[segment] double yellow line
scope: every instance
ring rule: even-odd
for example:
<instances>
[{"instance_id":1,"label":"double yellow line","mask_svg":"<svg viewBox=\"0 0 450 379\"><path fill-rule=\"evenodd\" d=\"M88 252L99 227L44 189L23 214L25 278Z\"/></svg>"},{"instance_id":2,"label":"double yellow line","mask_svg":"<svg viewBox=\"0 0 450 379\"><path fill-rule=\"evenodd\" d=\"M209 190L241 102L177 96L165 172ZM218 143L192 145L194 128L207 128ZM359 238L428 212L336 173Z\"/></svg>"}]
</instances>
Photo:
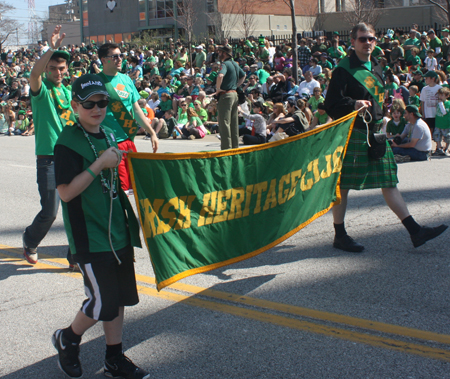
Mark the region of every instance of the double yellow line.
<instances>
[{"instance_id":1,"label":"double yellow line","mask_svg":"<svg viewBox=\"0 0 450 379\"><path fill-rule=\"evenodd\" d=\"M450 351L444 348L428 346L423 343L444 345L450 349L450 335L442 334L384 323L280 303L199 287L177 282L161 292L157 292L156 288L152 288L155 284L155 279L147 276L136 275L139 293L158 298L246 318L289 328L341 339L387 349L450 362ZM42 262L42 259L61 265L67 266L67 260L41 255L41 260L33 267L55 271L68 276L80 278L80 273L67 272L60 267ZM21 251L10 246L0 245L0 262L24 263L23 259L14 257ZM409 342L408 339L422 340L422 344ZM391 337L380 336L374 334L391 335ZM339 326L325 325L331 323ZM314 321L304 320L305 317Z\"/></svg>"}]
</instances>

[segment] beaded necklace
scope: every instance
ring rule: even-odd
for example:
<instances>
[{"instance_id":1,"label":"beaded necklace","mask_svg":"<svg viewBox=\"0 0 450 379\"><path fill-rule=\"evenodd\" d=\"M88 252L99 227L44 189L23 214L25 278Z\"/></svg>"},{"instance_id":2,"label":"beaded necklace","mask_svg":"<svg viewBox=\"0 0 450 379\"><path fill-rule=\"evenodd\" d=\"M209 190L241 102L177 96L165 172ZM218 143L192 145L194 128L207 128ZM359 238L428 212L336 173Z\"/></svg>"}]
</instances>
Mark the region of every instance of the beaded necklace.
<instances>
[{"instance_id":1,"label":"beaded necklace","mask_svg":"<svg viewBox=\"0 0 450 379\"><path fill-rule=\"evenodd\" d=\"M83 133L89 144L93 152L96 159L99 159L99 156L95 147L90 138L88 134L82 126L78 122L76 127L79 127ZM103 171L100 171L100 176L104 194L105 193L111 191L111 183L107 181L103 174ZM118 172L117 167L113 169L114 174L112 186L113 198L117 197L116 184ZM105 138L108 148L112 146L109 140L103 127L100 124L100 131L104 134Z\"/></svg>"}]
</instances>

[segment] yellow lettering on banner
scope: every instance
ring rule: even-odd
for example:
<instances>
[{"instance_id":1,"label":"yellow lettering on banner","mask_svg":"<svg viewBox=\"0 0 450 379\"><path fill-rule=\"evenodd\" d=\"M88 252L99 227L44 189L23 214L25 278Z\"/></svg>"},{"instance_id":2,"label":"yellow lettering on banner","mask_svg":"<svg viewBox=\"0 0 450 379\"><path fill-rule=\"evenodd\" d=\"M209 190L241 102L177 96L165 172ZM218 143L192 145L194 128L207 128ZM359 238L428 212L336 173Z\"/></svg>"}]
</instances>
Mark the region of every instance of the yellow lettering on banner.
<instances>
[{"instance_id":1,"label":"yellow lettering on banner","mask_svg":"<svg viewBox=\"0 0 450 379\"><path fill-rule=\"evenodd\" d=\"M164 200L160 199L155 199L152 206L149 199L144 199L140 201L140 203L144 210L144 222L143 226L144 232L147 238L154 236L161 233L164 228L162 224L166 225L158 219L157 213L162 204L163 204ZM155 220L158 220L158 225L155 224Z\"/></svg>"},{"instance_id":2,"label":"yellow lettering on banner","mask_svg":"<svg viewBox=\"0 0 450 379\"><path fill-rule=\"evenodd\" d=\"M289 188L284 189L284 183L289 184L290 180L290 174L285 174L287 175L282 176L279 183L278 194L278 202L279 204L283 204L286 202L289 192Z\"/></svg>"},{"instance_id":3,"label":"yellow lettering on banner","mask_svg":"<svg viewBox=\"0 0 450 379\"><path fill-rule=\"evenodd\" d=\"M314 159L316 160L312 161L313 165L314 183L314 184L318 182L320 179L319 163L319 159Z\"/></svg>"},{"instance_id":4,"label":"yellow lettering on banner","mask_svg":"<svg viewBox=\"0 0 450 379\"><path fill-rule=\"evenodd\" d=\"M381 94L379 94L379 102L382 103L384 102L384 98L385 94L383 93Z\"/></svg>"},{"instance_id":5,"label":"yellow lettering on banner","mask_svg":"<svg viewBox=\"0 0 450 379\"><path fill-rule=\"evenodd\" d=\"M267 196L263 210L264 211L268 210L269 208L273 208L277 205L276 186L276 179L272 179L271 183L270 184Z\"/></svg>"},{"instance_id":6,"label":"yellow lettering on banner","mask_svg":"<svg viewBox=\"0 0 450 379\"><path fill-rule=\"evenodd\" d=\"M217 202L216 213L214 218L213 223L217 223L222 222L227 220L228 215L228 211L226 211L227 207L227 201L223 201L224 197L228 201L231 197L231 193L232 191L233 190L230 189L226 190L218 191L217 196Z\"/></svg>"},{"instance_id":7,"label":"yellow lettering on banner","mask_svg":"<svg viewBox=\"0 0 450 379\"><path fill-rule=\"evenodd\" d=\"M177 219L177 217L175 213L175 210L177 210L179 206L178 199L178 197L176 197L171 199L166 203L162 209L161 214L161 216L165 219L169 220L168 224L170 228L173 228ZM173 207L173 211L169 210Z\"/></svg>"},{"instance_id":8,"label":"yellow lettering on banner","mask_svg":"<svg viewBox=\"0 0 450 379\"><path fill-rule=\"evenodd\" d=\"M249 216L250 206L252 193L253 191L254 185L247 185L246 188L246 193L245 206L243 214L243 217L245 217Z\"/></svg>"},{"instance_id":9,"label":"yellow lettering on banner","mask_svg":"<svg viewBox=\"0 0 450 379\"><path fill-rule=\"evenodd\" d=\"M255 185L254 187L253 194L257 194L257 197L255 206L254 210L254 214L260 213L261 209L261 204L262 192L267 190L267 180L266 182L262 182Z\"/></svg>"},{"instance_id":10,"label":"yellow lettering on banner","mask_svg":"<svg viewBox=\"0 0 450 379\"><path fill-rule=\"evenodd\" d=\"M300 187L302 191L306 191L312 188L314 182L312 178L307 179L306 183L305 181L305 177L307 173L313 171L313 165L314 161L310 161L307 167L307 172L305 172L302 176L300 184Z\"/></svg>"},{"instance_id":11,"label":"yellow lettering on banner","mask_svg":"<svg viewBox=\"0 0 450 379\"><path fill-rule=\"evenodd\" d=\"M375 90L375 95L379 95L379 93L378 88L379 90L378 86L375 86L374 92Z\"/></svg>"},{"instance_id":12,"label":"yellow lettering on banner","mask_svg":"<svg viewBox=\"0 0 450 379\"><path fill-rule=\"evenodd\" d=\"M340 171L342 167L342 160L341 158L344 147L342 146L338 146L333 154L333 169L332 173L335 173L340 172Z\"/></svg>"},{"instance_id":13,"label":"yellow lettering on banner","mask_svg":"<svg viewBox=\"0 0 450 379\"><path fill-rule=\"evenodd\" d=\"M331 162L331 155L326 155L325 158L327 163L326 170L327 171L323 170L320 175L321 177L321 178L325 179L331 176L332 171Z\"/></svg>"},{"instance_id":14,"label":"yellow lettering on banner","mask_svg":"<svg viewBox=\"0 0 450 379\"><path fill-rule=\"evenodd\" d=\"M190 228L191 226L191 213L192 203L196 197L197 196L183 196L179 198L179 216L176 224L174 230ZM184 224L182 221L184 218Z\"/></svg>"},{"instance_id":15,"label":"yellow lettering on banner","mask_svg":"<svg viewBox=\"0 0 450 379\"><path fill-rule=\"evenodd\" d=\"M291 172L291 187L289 195L287 200L290 200L294 195L295 197L296 188L298 181L302 174L302 169Z\"/></svg>"},{"instance_id":16,"label":"yellow lettering on banner","mask_svg":"<svg viewBox=\"0 0 450 379\"><path fill-rule=\"evenodd\" d=\"M66 123L66 126L70 126L74 125L74 122L70 120Z\"/></svg>"},{"instance_id":17,"label":"yellow lettering on banner","mask_svg":"<svg viewBox=\"0 0 450 379\"><path fill-rule=\"evenodd\" d=\"M198 227L211 224L212 222L216 207L217 191L215 191L215 192L204 194L203 198L203 202L202 209L201 209L198 221Z\"/></svg>"},{"instance_id":18,"label":"yellow lettering on banner","mask_svg":"<svg viewBox=\"0 0 450 379\"><path fill-rule=\"evenodd\" d=\"M153 208L156 214L156 217L155 217L158 222L157 230L156 231L156 235L162 234L167 232L171 229L170 226L165 223L166 222L161 221L157 215L158 214L161 207L164 203L164 199L155 199L153 202Z\"/></svg>"},{"instance_id":19,"label":"yellow lettering on banner","mask_svg":"<svg viewBox=\"0 0 450 379\"><path fill-rule=\"evenodd\" d=\"M231 189L231 199L232 197L230 210L228 216L228 220L230 220L237 219L242 217L242 204L245 198L245 194L243 186L238 188L235 188Z\"/></svg>"},{"instance_id":20,"label":"yellow lettering on banner","mask_svg":"<svg viewBox=\"0 0 450 379\"><path fill-rule=\"evenodd\" d=\"M121 115L119 119L121 120L125 120L125 118L126 112L124 111L120 113L122 114Z\"/></svg>"}]
</instances>

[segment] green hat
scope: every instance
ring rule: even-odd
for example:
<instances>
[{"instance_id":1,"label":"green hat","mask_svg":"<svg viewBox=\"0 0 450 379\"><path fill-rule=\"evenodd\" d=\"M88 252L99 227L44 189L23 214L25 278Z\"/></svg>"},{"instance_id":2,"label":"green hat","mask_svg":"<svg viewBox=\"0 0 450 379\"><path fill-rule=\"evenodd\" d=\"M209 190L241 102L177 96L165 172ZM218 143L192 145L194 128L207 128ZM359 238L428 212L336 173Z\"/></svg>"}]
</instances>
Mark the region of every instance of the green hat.
<instances>
[{"instance_id":1,"label":"green hat","mask_svg":"<svg viewBox=\"0 0 450 379\"><path fill-rule=\"evenodd\" d=\"M443 31L441 32L445 32L449 33L450 31L446 28L445 28L441 30Z\"/></svg>"},{"instance_id":2,"label":"green hat","mask_svg":"<svg viewBox=\"0 0 450 379\"><path fill-rule=\"evenodd\" d=\"M198 104L201 105L201 102L199 100L195 100L194 103L194 104Z\"/></svg>"},{"instance_id":3,"label":"green hat","mask_svg":"<svg viewBox=\"0 0 450 379\"><path fill-rule=\"evenodd\" d=\"M26 114L25 110L20 110L18 113L18 115L25 115Z\"/></svg>"},{"instance_id":4,"label":"green hat","mask_svg":"<svg viewBox=\"0 0 450 379\"><path fill-rule=\"evenodd\" d=\"M69 64L69 62L71 57L69 52L62 50L57 50L53 52L51 59L56 58L56 57L65 59Z\"/></svg>"},{"instance_id":5,"label":"green hat","mask_svg":"<svg viewBox=\"0 0 450 379\"><path fill-rule=\"evenodd\" d=\"M105 85L99 76L92 74L86 74L76 79L72 86L72 97L77 100L82 101L86 101L90 97L94 95L99 94L105 95L109 97L109 95L105 86Z\"/></svg>"},{"instance_id":6,"label":"green hat","mask_svg":"<svg viewBox=\"0 0 450 379\"><path fill-rule=\"evenodd\" d=\"M423 76L423 75L422 71L418 69L419 70L414 71L413 74L414 75L419 75Z\"/></svg>"},{"instance_id":7,"label":"green hat","mask_svg":"<svg viewBox=\"0 0 450 379\"><path fill-rule=\"evenodd\" d=\"M334 35L338 35L339 37L339 32L338 31L334 31L333 34Z\"/></svg>"},{"instance_id":8,"label":"green hat","mask_svg":"<svg viewBox=\"0 0 450 379\"><path fill-rule=\"evenodd\" d=\"M439 78L439 75L434 71L430 70L423 76L426 77L435 78Z\"/></svg>"},{"instance_id":9,"label":"green hat","mask_svg":"<svg viewBox=\"0 0 450 379\"><path fill-rule=\"evenodd\" d=\"M417 107L418 106L413 105L409 105L404 109L410 113L414 114L416 117L421 118L422 118L422 116L419 111Z\"/></svg>"},{"instance_id":10,"label":"green hat","mask_svg":"<svg viewBox=\"0 0 450 379\"><path fill-rule=\"evenodd\" d=\"M139 92L139 94L143 99L147 99L149 95L149 93L147 91L143 90Z\"/></svg>"}]
</instances>

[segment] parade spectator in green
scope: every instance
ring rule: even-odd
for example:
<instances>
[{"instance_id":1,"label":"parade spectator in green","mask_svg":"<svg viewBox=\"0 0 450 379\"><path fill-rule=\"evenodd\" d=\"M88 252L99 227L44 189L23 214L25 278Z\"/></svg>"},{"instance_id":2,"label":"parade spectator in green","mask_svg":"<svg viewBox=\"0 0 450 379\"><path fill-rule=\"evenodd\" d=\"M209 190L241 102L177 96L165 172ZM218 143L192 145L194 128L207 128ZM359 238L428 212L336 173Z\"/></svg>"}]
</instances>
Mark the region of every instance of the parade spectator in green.
<instances>
[{"instance_id":1,"label":"parade spectator in green","mask_svg":"<svg viewBox=\"0 0 450 379\"><path fill-rule=\"evenodd\" d=\"M195 63L195 67L200 68L200 69L203 67L204 63L206 60L206 54L202 45L200 45L196 47Z\"/></svg>"},{"instance_id":2,"label":"parade spectator in green","mask_svg":"<svg viewBox=\"0 0 450 379\"><path fill-rule=\"evenodd\" d=\"M321 125L327 124L328 123L332 121L331 117L326 113L324 104L319 102L317 112L314 114L313 119L310 126L310 130L311 130Z\"/></svg>"},{"instance_id":3,"label":"parade spectator in green","mask_svg":"<svg viewBox=\"0 0 450 379\"><path fill-rule=\"evenodd\" d=\"M417 38L416 34L416 30L412 29L411 29L409 33L409 37L404 43L402 46L404 50L405 54L405 59L406 61L410 60L411 54L411 50L415 47L419 48L420 44L420 40Z\"/></svg>"},{"instance_id":4,"label":"parade spectator in green","mask_svg":"<svg viewBox=\"0 0 450 379\"><path fill-rule=\"evenodd\" d=\"M313 91L314 96L311 97L308 101L308 103L313 113L317 111L318 107L319 104L324 102L325 99L322 96L322 91L320 87L315 87Z\"/></svg>"},{"instance_id":5,"label":"parade spectator in green","mask_svg":"<svg viewBox=\"0 0 450 379\"><path fill-rule=\"evenodd\" d=\"M328 61L328 57L327 53L322 53L320 57L320 60L318 64L322 67L322 70L326 68L330 69L330 71L333 67L333 66L329 60Z\"/></svg>"},{"instance_id":6,"label":"parade spectator in green","mask_svg":"<svg viewBox=\"0 0 450 379\"><path fill-rule=\"evenodd\" d=\"M434 30L430 29L427 34L429 39L430 39L429 45L430 49L434 49L434 53L433 55L436 59L438 63L442 58L443 57L442 52L442 46L443 46L442 42L436 35Z\"/></svg>"},{"instance_id":7,"label":"parade spectator in green","mask_svg":"<svg viewBox=\"0 0 450 379\"><path fill-rule=\"evenodd\" d=\"M394 40L392 44L392 49L390 55L390 64L392 65L396 62L397 62L399 58L403 58L404 56L404 51L402 47L400 45L398 40Z\"/></svg>"},{"instance_id":8,"label":"parade spectator in green","mask_svg":"<svg viewBox=\"0 0 450 379\"><path fill-rule=\"evenodd\" d=\"M342 58L346 56L346 54L342 46L339 46L339 40L335 38L332 41L332 47L328 48L327 52L329 56L335 60L341 59Z\"/></svg>"}]
</instances>

